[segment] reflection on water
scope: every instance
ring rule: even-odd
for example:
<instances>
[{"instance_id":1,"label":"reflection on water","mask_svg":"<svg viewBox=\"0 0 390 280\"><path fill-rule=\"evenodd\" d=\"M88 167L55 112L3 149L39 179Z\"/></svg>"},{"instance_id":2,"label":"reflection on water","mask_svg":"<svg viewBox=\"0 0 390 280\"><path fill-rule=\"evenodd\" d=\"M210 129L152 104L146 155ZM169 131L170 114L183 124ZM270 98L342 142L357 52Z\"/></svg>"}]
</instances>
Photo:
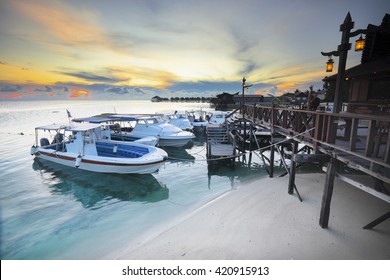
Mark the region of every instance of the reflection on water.
<instances>
[{"instance_id":1,"label":"reflection on water","mask_svg":"<svg viewBox=\"0 0 390 280\"><path fill-rule=\"evenodd\" d=\"M214 162L214 163L208 165L208 187L210 188L212 184L213 177L227 177L231 183L231 187L234 188L237 181L241 182L250 181L260 177L268 175L264 166L264 164L255 161L250 158L249 159L245 155L240 157L236 158L234 166L230 166L225 162L223 160ZM275 166L276 172L278 172L279 168Z\"/></svg>"},{"instance_id":2,"label":"reflection on water","mask_svg":"<svg viewBox=\"0 0 390 280\"><path fill-rule=\"evenodd\" d=\"M169 195L169 189L152 175L104 174L96 173L67 167L35 158L32 166L35 171L40 173L43 184L49 186L50 190L53 195L71 195L86 208L98 209L109 203L117 201L137 201L150 203L168 199Z\"/></svg>"},{"instance_id":3,"label":"reflection on water","mask_svg":"<svg viewBox=\"0 0 390 280\"><path fill-rule=\"evenodd\" d=\"M167 147L163 149L168 153L168 156L171 162L181 161L184 162L194 162L195 158L194 156L189 153L186 149L174 147Z\"/></svg>"}]
</instances>

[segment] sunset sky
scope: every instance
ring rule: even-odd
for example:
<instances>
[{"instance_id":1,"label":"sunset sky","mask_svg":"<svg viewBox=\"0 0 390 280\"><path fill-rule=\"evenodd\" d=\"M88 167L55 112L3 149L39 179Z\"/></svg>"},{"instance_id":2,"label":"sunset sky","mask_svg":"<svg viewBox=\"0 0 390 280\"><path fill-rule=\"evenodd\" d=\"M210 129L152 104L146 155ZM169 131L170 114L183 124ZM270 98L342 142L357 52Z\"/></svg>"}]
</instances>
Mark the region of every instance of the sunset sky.
<instances>
[{"instance_id":1,"label":"sunset sky","mask_svg":"<svg viewBox=\"0 0 390 280\"><path fill-rule=\"evenodd\" d=\"M354 30L367 27L369 23L379 25L386 12L390 13L390 0L363 1L359 0L242 0L238 1L206 0L77 0L0 0L0 100L67 99L78 98L101 99L113 99L150 98L155 95L167 97L175 96L212 96L223 91L233 93L241 90L241 80L244 75L248 84L252 84L249 94L279 94L297 89L307 90L311 84L316 89L322 89L322 79L326 76L325 67L326 57L321 56L320 51L334 51L340 43L341 37L339 27L349 10L355 25ZM348 52L347 68L359 64L361 53ZM350 38L353 44L357 38Z\"/></svg>"}]
</instances>

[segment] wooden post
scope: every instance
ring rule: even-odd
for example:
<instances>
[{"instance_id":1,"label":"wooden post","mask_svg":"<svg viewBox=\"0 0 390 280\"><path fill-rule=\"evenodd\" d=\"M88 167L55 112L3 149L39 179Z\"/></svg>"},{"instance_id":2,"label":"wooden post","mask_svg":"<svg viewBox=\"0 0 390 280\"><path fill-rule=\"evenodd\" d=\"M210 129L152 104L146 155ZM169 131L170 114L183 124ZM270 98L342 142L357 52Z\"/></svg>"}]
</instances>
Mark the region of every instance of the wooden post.
<instances>
[{"instance_id":1,"label":"wooden post","mask_svg":"<svg viewBox=\"0 0 390 280\"><path fill-rule=\"evenodd\" d=\"M335 94L334 101L333 113L339 113L341 110L342 104L343 84L345 80L345 71L348 51L351 49L351 44L349 43L350 33L351 29L354 27L354 23L349 12L345 18L344 22L340 26L340 30L342 33L341 43L338 47L339 57L338 73L337 74Z\"/></svg>"},{"instance_id":2,"label":"wooden post","mask_svg":"<svg viewBox=\"0 0 390 280\"><path fill-rule=\"evenodd\" d=\"M273 178L274 168L274 159L275 149L274 145L275 145L277 144L273 144L273 141L271 140L271 142L272 144L270 150L270 170L269 177L272 178ZM272 138L270 139L274 139L273 138L273 136L270 137Z\"/></svg>"},{"instance_id":3,"label":"wooden post","mask_svg":"<svg viewBox=\"0 0 390 280\"><path fill-rule=\"evenodd\" d=\"M289 181L288 190L288 194L292 194L294 193L295 179L296 167L295 154L297 153L298 147L298 142L294 140L293 139L292 146L292 155L290 168Z\"/></svg>"},{"instance_id":4,"label":"wooden post","mask_svg":"<svg viewBox=\"0 0 390 280\"><path fill-rule=\"evenodd\" d=\"M328 163L325 183L323 195L320 215L320 219L319 223L322 228L328 228L329 217L330 213L330 207L332 195L333 193L334 181L337 169L337 159L332 156L332 157L329 163Z\"/></svg>"},{"instance_id":5,"label":"wooden post","mask_svg":"<svg viewBox=\"0 0 390 280\"><path fill-rule=\"evenodd\" d=\"M333 113L338 113L342 110L343 92L343 86L345 79L345 71L347 59L348 52L351 48L351 44L349 42L351 31L354 27L354 23L349 12L348 12L343 23L340 26L340 31L342 32L341 43L338 47L337 51L329 52L330 53L320 52L325 56L330 56L332 55L339 56L338 71L337 75L335 93L334 100ZM337 129L336 118L332 117L330 127L328 139L328 143L334 144L336 140Z\"/></svg>"}]
</instances>

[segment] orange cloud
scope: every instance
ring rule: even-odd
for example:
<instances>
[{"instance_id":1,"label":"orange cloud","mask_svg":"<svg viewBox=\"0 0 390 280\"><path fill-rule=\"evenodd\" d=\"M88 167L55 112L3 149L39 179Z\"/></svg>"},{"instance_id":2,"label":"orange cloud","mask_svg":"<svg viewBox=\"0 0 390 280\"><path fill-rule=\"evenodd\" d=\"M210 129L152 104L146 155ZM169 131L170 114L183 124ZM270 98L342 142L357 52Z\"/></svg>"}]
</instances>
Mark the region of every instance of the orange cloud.
<instances>
[{"instance_id":1,"label":"orange cloud","mask_svg":"<svg viewBox=\"0 0 390 280\"><path fill-rule=\"evenodd\" d=\"M5 98L9 99L14 98L21 98L23 95L19 93L11 93L4 95L0 95L0 98Z\"/></svg>"},{"instance_id":2,"label":"orange cloud","mask_svg":"<svg viewBox=\"0 0 390 280\"><path fill-rule=\"evenodd\" d=\"M70 90L72 90L71 94L67 97L74 99L72 98L79 98L83 97L88 98L90 95L88 91L84 89L77 88L73 88Z\"/></svg>"},{"instance_id":3,"label":"orange cloud","mask_svg":"<svg viewBox=\"0 0 390 280\"><path fill-rule=\"evenodd\" d=\"M81 11L72 9L71 7L57 1L11 1L18 11L43 26L46 31L58 39L66 43L73 45L81 46L89 48L94 47L107 46L110 48L115 48L109 41L98 26L93 23L97 15L89 11Z\"/></svg>"}]
</instances>

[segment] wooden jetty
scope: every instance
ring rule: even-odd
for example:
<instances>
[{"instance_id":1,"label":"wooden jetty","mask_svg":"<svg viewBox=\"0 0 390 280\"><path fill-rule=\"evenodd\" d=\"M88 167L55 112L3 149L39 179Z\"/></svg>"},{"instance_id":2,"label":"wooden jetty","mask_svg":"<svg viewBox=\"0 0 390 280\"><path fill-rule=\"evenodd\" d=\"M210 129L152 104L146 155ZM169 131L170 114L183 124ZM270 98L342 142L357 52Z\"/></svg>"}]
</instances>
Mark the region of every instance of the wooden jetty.
<instances>
[{"instance_id":1,"label":"wooden jetty","mask_svg":"<svg viewBox=\"0 0 390 280\"><path fill-rule=\"evenodd\" d=\"M225 163L226 161L232 166L234 166L236 151L236 138L228 128L224 126L213 125L209 125L206 129L207 135L207 139L206 143L207 149L207 155L208 163L215 163L223 160Z\"/></svg>"},{"instance_id":2,"label":"wooden jetty","mask_svg":"<svg viewBox=\"0 0 390 280\"><path fill-rule=\"evenodd\" d=\"M243 118L250 120L255 124L270 129L272 135L278 134L290 139L292 154L292 161L288 172L289 176L288 194L292 194L298 189L295 185L296 168L298 164L306 162L319 162L325 165L327 171L320 216L320 226L324 228L328 227L331 200L334 180L336 176L340 179L389 203L390 203L390 195L388 187L390 183L390 117L386 115L368 115L343 112L337 114L318 111L310 111L270 106L243 105L240 113ZM365 184L355 178L341 172L342 165L360 172L371 178L375 184ZM363 228L371 228L390 217L390 211ZM306 145L314 154L298 154L298 143ZM271 159L275 150L271 149ZM270 160L271 166L274 160ZM273 139L272 143L278 142Z\"/></svg>"}]
</instances>

